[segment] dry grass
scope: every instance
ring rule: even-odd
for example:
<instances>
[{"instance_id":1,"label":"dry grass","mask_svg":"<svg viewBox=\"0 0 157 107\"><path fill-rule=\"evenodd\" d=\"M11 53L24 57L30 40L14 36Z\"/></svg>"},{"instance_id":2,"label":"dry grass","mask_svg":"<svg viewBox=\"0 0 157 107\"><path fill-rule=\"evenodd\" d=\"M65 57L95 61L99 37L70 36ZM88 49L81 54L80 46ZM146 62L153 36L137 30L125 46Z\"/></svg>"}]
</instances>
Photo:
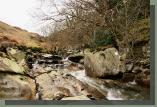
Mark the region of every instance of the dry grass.
<instances>
[{"instance_id":1,"label":"dry grass","mask_svg":"<svg viewBox=\"0 0 157 107\"><path fill-rule=\"evenodd\" d=\"M39 42L39 38L40 38L38 34L32 33L29 32L20 28L11 26L7 24L0 21L0 36L1 40L0 42L2 42L2 38L7 38L8 40L16 42L20 45L26 46L29 47L40 47L41 45L40 40Z\"/></svg>"}]
</instances>

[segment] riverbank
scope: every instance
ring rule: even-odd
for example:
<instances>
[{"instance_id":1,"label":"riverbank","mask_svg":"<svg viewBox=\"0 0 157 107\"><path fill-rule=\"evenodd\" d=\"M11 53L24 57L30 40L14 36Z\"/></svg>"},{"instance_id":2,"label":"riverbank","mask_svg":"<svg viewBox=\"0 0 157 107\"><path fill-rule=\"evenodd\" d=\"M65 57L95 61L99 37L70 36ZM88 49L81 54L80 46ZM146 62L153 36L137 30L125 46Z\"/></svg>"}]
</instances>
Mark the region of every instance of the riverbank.
<instances>
[{"instance_id":1,"label":"riverbank","mask_svg":"<svg viewBox=\"0 0 157 107\"><path fill-rule=\"evenodd\" d=\"M87 49L86 48L84 52L75 50L70 50L63 54L48 53L40 52L29 49L22 50L19 46L15 46L11 47L5 47L0 53L0 87L0 99L6 99L29 100L90 100L99 100L103 99L108 100L145 100L150 98L149 94L150 86L150 79L149 62L145 61L139 62L135 65L132 63L127 63L121 60L121 56L118 51L114 48L109 48L102 51L92 52Z\"/></svg>"}]
</instances>

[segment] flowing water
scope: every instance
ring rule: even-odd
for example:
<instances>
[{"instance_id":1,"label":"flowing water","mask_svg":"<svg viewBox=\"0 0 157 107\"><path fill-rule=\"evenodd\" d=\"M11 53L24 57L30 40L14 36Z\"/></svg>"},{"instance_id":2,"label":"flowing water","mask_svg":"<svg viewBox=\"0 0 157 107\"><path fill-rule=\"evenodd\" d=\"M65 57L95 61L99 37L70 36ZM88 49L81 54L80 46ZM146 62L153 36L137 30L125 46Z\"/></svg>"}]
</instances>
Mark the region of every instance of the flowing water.
<instances>
[{"instance_id":1,"label":"flowing water","mask_svg":"<svg viewBox=\"0 0 157 107\"><path fill-rule=\"evenodd\" d=\"M105 97L109 100L134 100L139 99L143 100L145 99L149 99L149 89L145 88L143 88L137 85L135 81L121 84L119 84L123 86L118 86L118 82L116 85L115 83L117 82L112 81L107 84L110 86L104 86L106 85L102 83L106 80L97 79L89 77L85 75L85 70L79 70L81 71L77 71L70 73L70 74L75 77L79 80L91 86L92 87L96 88L98 90L103 94L105 94L107 91L107 96ZM105 81L109 81L111 80L107 80Z\"/></svg>"},{"instance_id":2,"label":"flowing water","mask_svg":"<svg viewBox=\"0 0 157 107\"><path fill-rule=\"evenodd\" d=\"M126 83L123 83L117 80L101 79L92 78L87 76L86 75L85 70L81 70L68 72L68 71L65 67L72 62L68 61L68 58L66 58L62 60L63 64L53 64L49 64L49 68L50 67L54 66L57 67L58 72L60 69L64 70L65 75L68 74L72 75L73 76L77 79L84 83L85 84L87 84L92 87L96 89L104 95L106 95L106 98L109 100L141 100L145 100L149 99L149 91L151 91L147 88L144 88L140 86L137 85L135 81ZM37 62L33 65L35 66L38 62ZM107 96L106 94L107 91ZM59 65L57 66L55 65Z\"/></svg>"}]
</instances>

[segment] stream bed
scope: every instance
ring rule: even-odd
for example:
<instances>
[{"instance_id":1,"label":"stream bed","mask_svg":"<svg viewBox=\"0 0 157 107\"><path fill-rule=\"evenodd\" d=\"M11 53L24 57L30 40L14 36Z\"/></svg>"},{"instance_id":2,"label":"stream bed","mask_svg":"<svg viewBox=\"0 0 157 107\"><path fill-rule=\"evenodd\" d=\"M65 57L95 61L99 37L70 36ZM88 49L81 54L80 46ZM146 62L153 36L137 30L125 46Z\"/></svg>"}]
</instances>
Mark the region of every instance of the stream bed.
<instances>
[{"instance_id":1,"label":"stream bed","mask_svg":"<svg viewBox=\"0 0 157 107\"><path fill-rule=\"evenodd\" d=\"M121 80L103 79L95 78L87 76L86 75L85 70L82 66L81 70L79 66L81 66L80 64L72 62L68 60L68 57L63 59L58 57L60 61L59 60L57 64L53 64L52 65L53 61L51 62L47 60L49 58L47 57L46 56L46 61L44 62L48 62L46 66L45 63L40 64L45 67L45 70L50 70L52 73L54 68L56 71L57 72L61 72L61 74L65 76L70 76L68 75L75 77L75 79L80 81L82 83L89 86L90 89L90 87L95 89L101 93L101 94L105 96L105 97L101 99L112 100L145 100L149 99L149 88L145 88L141 86L138 85L135 81L129 82L122 82ZM39 66L37 61L35 64L32 65L36 66ZM41 61L40 59L40 61L38 60L40 63ZM55 59L54 63L56 61ZM69 67L71 68L68 68Z\"/></svg>"}]
</instances>

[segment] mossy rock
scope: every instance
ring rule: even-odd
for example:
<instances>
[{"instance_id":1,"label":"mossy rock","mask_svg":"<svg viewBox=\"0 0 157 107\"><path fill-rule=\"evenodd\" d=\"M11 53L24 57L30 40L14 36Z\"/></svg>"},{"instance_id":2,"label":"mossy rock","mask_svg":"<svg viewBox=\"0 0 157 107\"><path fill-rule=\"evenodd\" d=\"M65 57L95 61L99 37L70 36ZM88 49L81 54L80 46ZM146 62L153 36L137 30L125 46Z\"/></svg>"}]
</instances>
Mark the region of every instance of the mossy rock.
<instances>
[{"instance_id":1,"label":"mossy rock","mask_svg":"<svg viewBox=\"0 0 157 107\"><path fill-rule=\"evenodd\" d=\"M7 58L1 58L0 56L0 72L9 72L21 74L24 74L24 68L16 63L16 62Z\"/></svg>"}]
</instances>

